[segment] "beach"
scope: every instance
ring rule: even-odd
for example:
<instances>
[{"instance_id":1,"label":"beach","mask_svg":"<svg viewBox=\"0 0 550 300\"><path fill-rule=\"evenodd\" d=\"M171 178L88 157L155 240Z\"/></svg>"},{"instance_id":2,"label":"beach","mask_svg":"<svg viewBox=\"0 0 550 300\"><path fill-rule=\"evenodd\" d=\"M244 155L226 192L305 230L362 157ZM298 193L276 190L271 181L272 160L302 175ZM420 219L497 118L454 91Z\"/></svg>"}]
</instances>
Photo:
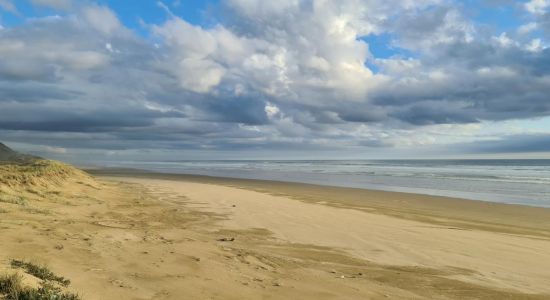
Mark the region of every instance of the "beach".
<instances>
[{"instance_id":1,"label":"beach","mask_svg":"<svg viewBox=\"0 0 550 300\"><path fill-rule=\"evenodd\" d=\"M48 265L54 272L71 279L71 289L86 299L501 299L549 299L550 292L550 209L412 194L281 182L166 174L113 169L90 171L98 181L96 185L74 183L58 186L50 201L30 202L26 208L7 206L0 216L3 241L0 245L0 271L8 270L9 259L25 259Z\"/></svg>"},{"instance_id":2,"label":"beach","mask_svg":"<svg viewBox=\"0 0 550 300\"><path fill-rule=\"evenodd\" d=\"M550 299L550 0L417 1L329 0L179 0L159 1L69 0L0 0L0 300L361 300L368 299L483 300Z\"/></svg>"}]
</instances>

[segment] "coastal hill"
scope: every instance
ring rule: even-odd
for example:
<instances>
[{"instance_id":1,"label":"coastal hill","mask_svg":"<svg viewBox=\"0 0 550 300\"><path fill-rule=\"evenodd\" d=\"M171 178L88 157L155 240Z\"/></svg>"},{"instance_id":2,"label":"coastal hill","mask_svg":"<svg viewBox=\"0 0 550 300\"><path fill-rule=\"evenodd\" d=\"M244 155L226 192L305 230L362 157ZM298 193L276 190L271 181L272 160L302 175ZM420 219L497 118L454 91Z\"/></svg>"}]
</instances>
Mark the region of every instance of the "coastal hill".
<instances>
[{"instance_id":1,"label":"coastal hill","mask_svg":"<svg viewBox=\"0 0 550 300\"><path fill-rule=\"evenodd\" d=\"M11 190L15 192L21 189L24 190L33 187L37 187L46 188L61 185L70 181L77 181L92 184L94 180L87 174L69 165L60 162L44 159L40 157L20 153L13 150L0 142L0 192L8 192L7 189Z\"/></svg>"},{"instance_id":2,"label":"coastal hill","mask_svg":"<svg viewBox=\"0 0 550 300\"><path fill-rule=\"evenodd\" d=\"M28 163L41 158L38 157L29 155L22 154L15 151L10 148L2 143L0 143L0 163L4 164L11 163Z\"/></svg>"}]
</instances>

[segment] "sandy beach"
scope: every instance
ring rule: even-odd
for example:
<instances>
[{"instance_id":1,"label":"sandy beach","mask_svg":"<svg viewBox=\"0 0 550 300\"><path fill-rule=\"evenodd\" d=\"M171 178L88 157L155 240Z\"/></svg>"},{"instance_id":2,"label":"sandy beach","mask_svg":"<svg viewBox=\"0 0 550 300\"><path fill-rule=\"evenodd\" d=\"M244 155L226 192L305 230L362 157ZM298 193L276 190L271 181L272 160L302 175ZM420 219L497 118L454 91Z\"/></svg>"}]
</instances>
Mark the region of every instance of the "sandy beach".
<instances>
[{"instance_id":1,"label":"sandy beach","mask_svg":"<svg viewBox=\"0 0 550 300\"><path fill-rule=\"evenodd\" d=\"M431 300L550 300L550 0L375 0L177 0L135 1L95 0L0 0L0 300L362 300L366 299Z\"/></svg>"},{"instance_id":2,"label":"sandy beach","mask_svg":"<svg viewBox=\"0 0 550 300\"><path fill-rule=\"evenodd\" d=\"M3 241L0 245L0 271L10 271L9 259L28 260L49 266L54 272L72 280L70 290L79 294L83 299L549 299L550 292L550 209L409 194L276 182L133 172L118 170L95 170L96 184L73 183L60 185L49 194L48 201L29 201L25 207L1 203L0 225Z\"/></svg>"}]
</instances>

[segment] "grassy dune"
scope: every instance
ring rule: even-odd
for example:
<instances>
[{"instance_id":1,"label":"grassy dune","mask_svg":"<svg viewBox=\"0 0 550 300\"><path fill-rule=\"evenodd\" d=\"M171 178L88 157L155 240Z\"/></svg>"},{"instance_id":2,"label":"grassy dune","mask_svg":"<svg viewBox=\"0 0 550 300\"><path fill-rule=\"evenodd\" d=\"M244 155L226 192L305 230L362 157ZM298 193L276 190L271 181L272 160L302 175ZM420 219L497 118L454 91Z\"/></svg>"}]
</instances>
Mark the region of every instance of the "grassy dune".
<instances>
[{"instance_id":1,"label":"grassy dune","mask_svg":"<svg viewBox=\"0 0 550 300\"><path fill-rule=\"evenodd\" d=\"M63 184L68 180L79 180L93 183L93 179L85 173L69 165L60 162L49 160L38 159L31 162L25 163L14 163L8 162L0 163L0 186L16 189L27 188L48 188Z\"/></svg>"},{"instance_id":2,"label":"grassy dune","mask_svg":"<svg viewBox=\"0 0 550 300\"><path fill-rule=\"evenodd\" d=\"M5 161L0 162L0 214L27 214L50 215L49 206L60 199L61 191L67 187L76 184L80 184L92 187L97 185L94 179L85 173L69 165L55 161L33 158L34 159ZM54 274L47 266L15 259L11 259L8 270L0 273L0 299L11 300L75 300L80 299L79 295L66 291L70 284L69 280Z\"/></svg>"},{"instance_id":3,"label":"grassy dune","mask_svg":"<svg viewBox=\"0 0 550 300\"><path fill-rule=\"evenodd\" d=\"M58 193L57 188L75 183L84 184L91 186L97 185L94 179L86 173L71 166L60 162L49 160L37 159L32 161L24 163L16 162L0 162L0 203L3 203L22 206L26 206L29 201L43 201L48 200L48 196Z\"/></svg>"}]
</instances>

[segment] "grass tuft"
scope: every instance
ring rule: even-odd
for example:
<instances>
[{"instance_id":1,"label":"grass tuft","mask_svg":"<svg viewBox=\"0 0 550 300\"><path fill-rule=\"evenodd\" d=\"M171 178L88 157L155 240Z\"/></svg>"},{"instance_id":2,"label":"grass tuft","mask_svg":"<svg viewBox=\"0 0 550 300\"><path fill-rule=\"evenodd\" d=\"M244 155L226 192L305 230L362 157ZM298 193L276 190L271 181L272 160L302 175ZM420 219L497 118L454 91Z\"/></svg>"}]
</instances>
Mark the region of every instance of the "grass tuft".
<instances>
[{"instance_id":1,"label":"grass tuft","mask_svg":"<svg viewBox=\"0 0 550 300\"><path fill-rule=\"evenodd\" d=\"M27 273L45 281L53 281L57 282L65 287L70 285L70 280L60 276L56 275L45 266L42 266L35 264L19 260L11 260L11 266L14 268L20 268L24 269Z\"/></svg>"},{"instance_id":2,"label":"grass tuft","mask_svg":"<svg viewBox=\"0 0 550 300\"><path fill-rule=\"evenodd\" d=\"M8 275L0 276L0 295L6 300L78 300L82 299L78 295L61 291L61 289L48 281L43 282L38 288L25 287L22 283L22 277L18 274Z\"/></svg>"},{"instance_id":3,"label":"grass tuft","mask_svg":"<svg viewBox=\"0 0 550 300\"><path fill-rule=\"evenodd\" d=\"M22 282L21 276L17 274L12 274L14 275L6 275L0 276L0 294L6 295L6 299L17 299L16 295L18 295L22 288Z\"/></svg>"},{"instance_id":4,"label":"grass tuft","mask_svg":"<svg viewBox=\"0 0 550 300\"><path fill-rule=\"evenodd\" d=\"M26 202L24 198L20 196L15 196L3 193L0 192L0 202L12 204L21 205L26 205Z\"/></svg>"},{"instance_id":5,"label":"grass tuft","mask_svg":"<svg viewBox=\"0 0 550 300\"><path fill-rule=\"evenodd\" d=\"M32 208L25 208L25 211L32 214L50 215L51 215L51 213L50 211L46 209Z\"/></svg>"}]
</instances>

